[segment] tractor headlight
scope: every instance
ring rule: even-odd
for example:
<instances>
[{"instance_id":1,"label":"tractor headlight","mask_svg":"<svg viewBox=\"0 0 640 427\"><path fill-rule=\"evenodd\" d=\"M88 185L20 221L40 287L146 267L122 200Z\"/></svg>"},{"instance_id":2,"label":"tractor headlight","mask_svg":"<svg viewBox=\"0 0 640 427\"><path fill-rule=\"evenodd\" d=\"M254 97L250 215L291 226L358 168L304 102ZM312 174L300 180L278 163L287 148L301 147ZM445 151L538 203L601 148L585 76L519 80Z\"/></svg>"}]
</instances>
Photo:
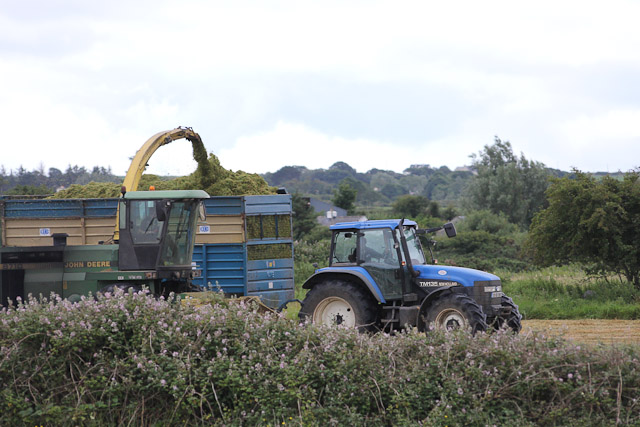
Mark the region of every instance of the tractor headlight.
<instances>
[{"instance_id":1,"label":"tractor headlight","mask_svg":"<svg viewBox=\"0 0 640 427\"><path fill-rule=\"evenodd\" d=\"M499 286L485 286L484 289L485 292L490 292L492 293L497 292L501 292L501 285L497 285Z\"/></svg>"}]
</instances>

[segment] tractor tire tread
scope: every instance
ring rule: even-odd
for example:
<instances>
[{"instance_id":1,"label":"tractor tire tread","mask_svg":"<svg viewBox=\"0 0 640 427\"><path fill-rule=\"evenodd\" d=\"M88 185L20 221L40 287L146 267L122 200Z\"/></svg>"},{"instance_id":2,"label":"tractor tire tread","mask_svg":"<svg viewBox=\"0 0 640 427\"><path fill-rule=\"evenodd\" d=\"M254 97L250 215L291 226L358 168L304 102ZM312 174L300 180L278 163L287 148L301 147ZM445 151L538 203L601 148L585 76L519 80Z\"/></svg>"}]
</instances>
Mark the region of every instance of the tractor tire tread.
<instances>
[{"instance_id":1,"label":"tractor tire tread","mask_svg":"<svg viewBox=\"0 0 640 427\"><path fill-rule=\"evenodd\" d=\"M421 310L422 323L425 327L425 331L428 332L430 324L435 320L436 314L440 312L439 307L443 306L442 309L449 307L453 307L462 311L467 319L473 335L479 332L485 332L488 326L486 320L486 315L483 311L481 306L473 299L467 295L462 293L458 293L451 290L446 290L439 297L431 301L429 305Z\"/></svg>"}]
</instances>

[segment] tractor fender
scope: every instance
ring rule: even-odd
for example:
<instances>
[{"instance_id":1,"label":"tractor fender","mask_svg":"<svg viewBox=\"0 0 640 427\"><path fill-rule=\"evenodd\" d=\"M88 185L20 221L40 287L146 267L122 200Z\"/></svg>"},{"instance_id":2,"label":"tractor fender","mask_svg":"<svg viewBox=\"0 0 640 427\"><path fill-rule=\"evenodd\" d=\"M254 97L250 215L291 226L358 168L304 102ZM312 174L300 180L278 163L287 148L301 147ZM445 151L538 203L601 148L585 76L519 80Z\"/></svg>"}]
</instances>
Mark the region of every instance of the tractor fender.
<instances>
[{"instance_id":1,"label":"tractor fender","mask_svg":"<svg viewBox=\"0 0 640 427\"><path fill-rule=\"evenodd\" d=\"M420 314L424 313L430 304L437 299L444 293L450 292L454 288L459 285L455 285L442 287L435 290L428 294L422 302L420 306L418 318L418 330L424 330L425 325Z\"/></svg>"},{"instance_id":2,"label":"tractor fender","mask_svg":"<svg viewBox=\"0 0 640 427\"><path fill-rule=\"evenodd\" d=\"M318 283L333 279L339 279L348 280L352 282L359 283L368 289L372 296L380 303L387 303L378 285L369 273L363 267L328 267L317 270L311 277L309 277L301 287L305 289L311 289Z\"/></svg>"}]
</instances>

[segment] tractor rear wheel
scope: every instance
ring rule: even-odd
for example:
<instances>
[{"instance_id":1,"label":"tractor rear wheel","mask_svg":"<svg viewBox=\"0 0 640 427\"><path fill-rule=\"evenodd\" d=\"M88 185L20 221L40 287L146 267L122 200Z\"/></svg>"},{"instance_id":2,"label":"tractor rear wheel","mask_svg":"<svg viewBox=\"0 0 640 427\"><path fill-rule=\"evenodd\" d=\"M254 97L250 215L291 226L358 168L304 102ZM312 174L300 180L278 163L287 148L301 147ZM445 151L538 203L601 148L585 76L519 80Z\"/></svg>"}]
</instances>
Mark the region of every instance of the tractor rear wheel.
<instances>
[{"instance_id":1,"label":"tractor rear wheel","mask_svg":"<svg viewBox=\"0 0 640 427\"><path fill-rule=\"evenodd\" d=\"M327 325L343 325L349 327L356 327L361 331L375 330L377 319L377 309L376 302L371 295L360 287L350 282L338 280L332 280L317 284L311 289L305 298L300 309L299 318L304 321L310 319L312 323Z\"/></svg>"},{"instance_id":2,"label":"tractor rear wheel","mask_svg":"<svg viewBox=\"0 0 640 427\"><path fill-rule=\"evenodd\" d=\"M422 308L420 314L420 325L424 330L428 332L430 328L450 330L462 329L471 330L472 334L485 331L487 330L486 316L483 312L481 307L471 298L465 294L455 293L451 291L446 291L425 307Z\"/></svg>"},{"instance_id":3,"label":"tractor rear wheel","mask_svg":"<svg viewBox=\"0 0 640 427\"><path fill-rule=\"evenodd\" d=\"M522 328L521 320L522 316L519 311L518 306L513 302L512 298L502 295L501 305L510 307L511 311L509 315L504 317L496 317L492 323L492 325L495 329L499 329L506 324L516 335L520 332Z\"/></svg>"}]
</instances>

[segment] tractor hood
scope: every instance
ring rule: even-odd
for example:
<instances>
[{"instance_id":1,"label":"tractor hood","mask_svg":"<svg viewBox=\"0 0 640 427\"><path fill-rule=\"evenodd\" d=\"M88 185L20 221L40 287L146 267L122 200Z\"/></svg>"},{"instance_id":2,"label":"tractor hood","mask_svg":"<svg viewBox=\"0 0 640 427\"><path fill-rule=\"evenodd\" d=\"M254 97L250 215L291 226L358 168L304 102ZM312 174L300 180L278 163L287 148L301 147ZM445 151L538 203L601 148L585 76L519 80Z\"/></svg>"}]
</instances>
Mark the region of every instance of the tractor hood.
<instances>
[{"instance_id":1,"label":"tractor hood","mask_svg":"<svg viewBox=\"0 0 640 427\"><path fill-rule=\"evenodd\" d=\"M416 280L420 282L425 282L424 287L436 286L435 282L447 281L456 282L466 287L474 286L474 282L479 281L492 281L501 280L498 276L478 270L468 268L438 265L414 265L413 268L420 273Z\"/></svg>"}]
</instances>

